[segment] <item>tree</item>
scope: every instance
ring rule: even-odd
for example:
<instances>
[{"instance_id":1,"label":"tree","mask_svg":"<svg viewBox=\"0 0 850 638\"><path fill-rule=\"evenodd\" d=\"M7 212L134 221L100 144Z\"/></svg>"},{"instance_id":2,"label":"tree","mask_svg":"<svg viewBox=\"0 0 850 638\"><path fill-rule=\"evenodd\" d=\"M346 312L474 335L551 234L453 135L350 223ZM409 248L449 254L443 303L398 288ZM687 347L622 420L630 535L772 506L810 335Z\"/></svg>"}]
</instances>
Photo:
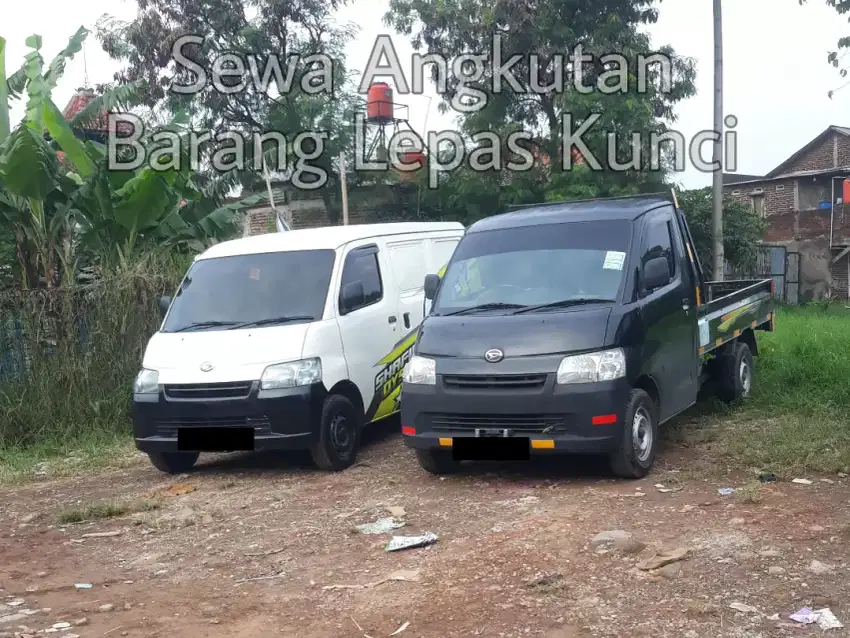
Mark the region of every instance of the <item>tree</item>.
<instances>
[{"instance_id":1,"label":"tree","mask_svg":"<svg viewBox=\"0 0 850 638\"><path fill-rule=\"evenodd\" d=\"M767 227L765 220L756 214L751 207L727 199L724 203L723 213L724 225L724 251L725 259L733 269L745 272L755 267L760 252L759 245L762 241ZM686 216L697 251L700 262L705 269L712 261L712 237L711 232L712 200L711 189L707 187L678 193L677 197L681 208Z\"/></svg>"},{"instance_id":2,"label":"tree","mask_svg":"<svg viewBox=\"0 0 850 638\"><path fill-rule=\"evenodd\" d=\"M652 54L648 37L639 28L658 19L653 0L528 0L518 3L512 0L391 0L386 22L411 37L414 48L443 53L451 59L468 53L482 54L484 71L478 81L466 83L486 95L486 107L459 116L465 134L488 130L504 136L517 124L540 140L543 153L553 158L549 199L659 190L670 168L669 155L663 151L655 171L649 161L652 151L650 133L662 134L674 119L674 104L694 94L694 61L675 56L674 50L665 46L656 51L671 61L668 86L663 85L658 69L648 64L641 68L639 56ZM592 155L600 161L602 171L559 171L561 155L572 151L561 143L584 122L592 122L592 128L582 137ZM616 171L608 160L608 133L618 133L617 156L621 162L631 157L631 132L641 133L640 168ZM489 44L499 37L502 67L516 54L522 56L511 68L515 83L501 79L501 91L494 91L494 53ZM462 94L460 79L452 72L447 79L441 109L445 112ZM556 56L571 54L579 44L593 60L570 68L569 61ZM623 74L616 75L604 55L613 51L623 54ZM619 86L624 90L617 93L599 91L581 92L574 88L577 81L586 86ZM572 130L561 134L565 116L571 116ZM536 89L533 80L540 86L556 87L546 93ZM440 70L432 65L432 78L437 81ZM639 80L646 79L645 91L640 90Z\"/></svg>"},{"instance_id":3,"label":"tree","mask_svg":"<svg viewBox=\"0 0 850 638\"><path fill-rule=\"evenodd\" d=\"M329 175L327 183L318 188L331 215L339 210L334 201L339 181L336 158L340 151L350 152L353 103L344 90L351 78L343 62L345 45L355 33L351 27L334 25L331 14L346 0L298 0L290 3L271 0L147 0L139 4L138 15L129 23L104 18L99 25L99 36L105 52L125 65L115 78L121 83L151 78L145 98L147 106L189 113L194 127L217 135L226 131L238 133L246 138L246 167L217 176L243 186L264 182L263 170L257 170L262 152L270 171L291 177L292 170L277 163L277 149L269 142L261 151L254 143L254 133L280 132L286 136L288 153L291 157L294 138L303 131L327 131L324 152L312 161ZM190 94L181 94L169 89L172 84L188 86L198 79L185 62L177 64L173 56L175 44L187 34L200 38L180 51L213 81L216 69L229 69L217 86L210 80Z\"/></svg>"},{"instance_id":4,"label":"tree","mask_svg":"<svg viewBox=\"0 0 850 638\"><path fill-rule=\"evenodd\" d=\"M850 36L844 36L838 40L836 50L829 52L827 57L828 63L839 69L840 77L845 78L848 73L848 69L840 65L850 46ZM839 15L844 16L850 13L850 0L826 0L826 4L835 9ZM834 95L835 90L830 90L828 94L830 98ZM807 0L799 0L800 5L806 4ZM836 90L846 87L850 82L847 82Z\"/></svg>"}]
</instances>

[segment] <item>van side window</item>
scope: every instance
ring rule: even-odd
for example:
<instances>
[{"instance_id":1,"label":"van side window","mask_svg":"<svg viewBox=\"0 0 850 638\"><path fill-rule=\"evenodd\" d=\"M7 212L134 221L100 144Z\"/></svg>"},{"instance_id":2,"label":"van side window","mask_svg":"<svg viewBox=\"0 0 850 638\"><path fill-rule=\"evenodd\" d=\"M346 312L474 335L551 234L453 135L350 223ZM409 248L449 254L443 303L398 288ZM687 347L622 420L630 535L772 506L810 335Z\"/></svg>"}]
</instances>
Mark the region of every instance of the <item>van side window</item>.
<instances>
[{"instance_id":1,"label":"van side window","mask_svg":"<svg viewBox=\"0 0 850 638\"><path fill-rule=\"evenodd\" d=\"M362 285L365 295L365 302L363 307L376 303L383 298L383 287L378 258L377 249L373 247L362 249L354 249L347 255L342 274L341 289L348 284L359 281Z\"/></svg>"},{"instance_id":2,"label":"van side window","mask_svg":"<svg viewBox=\"0 0 850 638\"><path fill-rule=\"evenodd\" d=\"M644 252L641 259L641 267L642 269L649 260L654 258L663 257L668 261L668 266L671 278L675 276L675 262L672 249L670 222L665 218L657 218L652 220L646 230L643 244L644 248Z\"/></svg>"}]
</instances>

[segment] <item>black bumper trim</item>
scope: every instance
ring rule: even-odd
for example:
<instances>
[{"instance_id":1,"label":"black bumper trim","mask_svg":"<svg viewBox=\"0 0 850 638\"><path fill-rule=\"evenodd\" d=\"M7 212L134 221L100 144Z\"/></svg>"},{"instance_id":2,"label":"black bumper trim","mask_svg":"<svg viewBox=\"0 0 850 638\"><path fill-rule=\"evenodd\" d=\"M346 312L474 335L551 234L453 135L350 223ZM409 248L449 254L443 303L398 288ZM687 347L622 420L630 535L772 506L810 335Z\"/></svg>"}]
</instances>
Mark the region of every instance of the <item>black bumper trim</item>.
<instances>
[{"instance_id":1,"label":"black bumper trim","mask_svg":"<svg viewBox=\"0 0 850 638\"><path fill-rule=\"evenodd\" d=\"M194 400L169 400L161 386L158 394L134 395L132 405L135 446L143 452L178 452L178 428L218 427L249 427L254 429L254 450L305 449L317 438L322 405L328 393L323 383L277 390L259 390L259 381L253 381L248 397L241 398L210 398Z\"/></svg>"}]
</instances>

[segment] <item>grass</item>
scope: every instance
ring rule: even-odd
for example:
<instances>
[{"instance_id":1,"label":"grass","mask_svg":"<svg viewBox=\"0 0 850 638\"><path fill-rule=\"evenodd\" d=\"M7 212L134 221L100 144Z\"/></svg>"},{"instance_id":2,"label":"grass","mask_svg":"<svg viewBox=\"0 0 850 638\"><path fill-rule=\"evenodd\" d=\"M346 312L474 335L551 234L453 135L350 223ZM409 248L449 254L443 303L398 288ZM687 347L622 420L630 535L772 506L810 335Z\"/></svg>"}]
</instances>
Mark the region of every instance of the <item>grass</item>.
<instances>
[{"instance_id":1,"label":"grass","mask_svg":"<svg viewBox=\"0 0 850 638\"><path fill-rule=\"evenodd\" d=\"M707 403L702 406L703 415L708 415L705 425L694 430L694 437L712 442L712 448L741 468L775 473L782 478L793 478L807 472L834 473L850 469L850 423L846 415L850 414L850 312L841 304L819 304L806 307L781 307L777 309L775 333L758 333L760 353L755 362L755 383L753 396L743 405L730 409ZM673 436L679 436L690 427L677 428Z\"/></svg>"},{"instance_id":2,"label":"grass","mask_svg":"<svg viewBox=\"0 0 850 638\"><path fill-rule=\"evenodd\" d=\"M92 503L67 509L59 513L56 521L61 524L72 524L120 517L139 512L147 512L159 509L161 503L151 500L137 500L133 501L111 501Z\"/></svg>"}]
</instances>

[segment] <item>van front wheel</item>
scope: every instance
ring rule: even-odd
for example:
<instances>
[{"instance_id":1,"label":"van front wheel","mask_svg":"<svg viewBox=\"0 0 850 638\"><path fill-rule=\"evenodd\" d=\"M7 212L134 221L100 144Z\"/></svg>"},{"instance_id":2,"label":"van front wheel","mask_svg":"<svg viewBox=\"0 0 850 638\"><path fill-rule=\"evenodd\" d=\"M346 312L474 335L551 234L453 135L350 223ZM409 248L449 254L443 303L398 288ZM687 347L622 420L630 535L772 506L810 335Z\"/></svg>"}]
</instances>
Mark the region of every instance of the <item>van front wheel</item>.
<instances>
[{"instance_id":1,"label":"van front wheel","mask_svg":"<svg viewBox=\"0 0 850 638\"><path fill-rule=\"evenodd\" d=\"M625 413L625 421L617 448L609 457L609 464L614 474L620 478L637 479L646 476L652 467L656 455L658 434L657 421L657 407L647 393L641 389L632 389Z\"/></svg>"},{"instance_id":2,"label":"van front wheel","mask_svg":"<svg viewBox=\"0 0 850 638\"><path fill-rule=\"evenodd\" d=\"M450 474L458 469L460 464L452 458L451 453L441 450L416 450L416 456L421 467L430 473L436 475Z\"/></svg>"},{"instance_id":3,"label":"van front wheel","mask_svg":"<svg viewBox=\"0 0 850 638\"><path fill-rule=\"evenodd\" d=\"M169 453L155 452L147 453L153 466L160 471L171 474L178 474L187 472L193 468L199 457L199 452L173 452Z\"/></svg>"},{"instance_id":4,"label":"van front wheel","mask_svg":"<svg viewBox=\"0 0 850 638\"><path fill-rule=\"evenodd\" d=\"M362 419L358 411L349 399L341 395L334 394L327 397L324 402L320 419L318 439L310 450L314 463L321 469L327 471L340 471L346 469L354 463L359 449Z\"/></svg>"}]
</instances>

